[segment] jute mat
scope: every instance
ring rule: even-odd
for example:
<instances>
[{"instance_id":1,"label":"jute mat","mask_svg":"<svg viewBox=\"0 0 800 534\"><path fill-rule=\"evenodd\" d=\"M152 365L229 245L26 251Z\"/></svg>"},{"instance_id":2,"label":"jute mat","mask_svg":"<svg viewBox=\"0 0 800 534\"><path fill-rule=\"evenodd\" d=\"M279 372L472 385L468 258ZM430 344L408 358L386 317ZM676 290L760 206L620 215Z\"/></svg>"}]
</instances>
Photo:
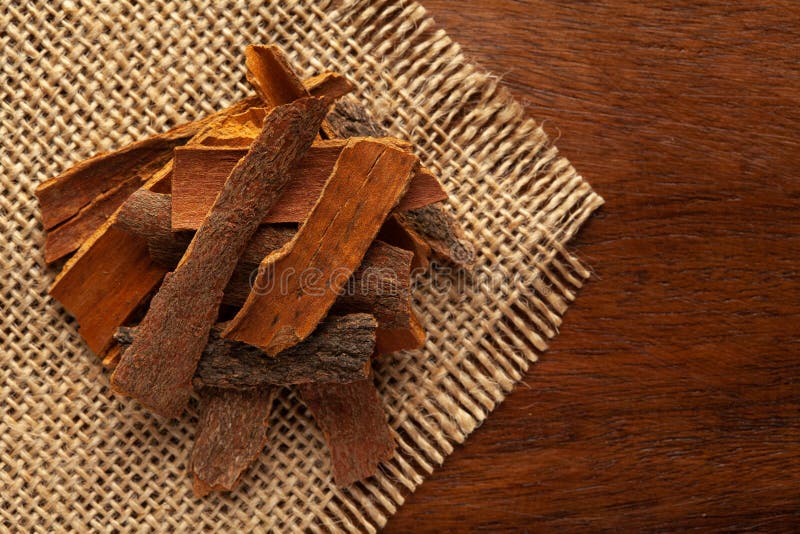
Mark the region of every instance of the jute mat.
<instances>
[{"instance_id":1,"label":"jute mat","mask_svg":"<svg viewBox=\"0 0 800 534\"><path fill-rule=\"evenodd\" d=\"M0 519L1 530L22 532L143 530L196 532L202 529L273 531L374 530L384 524L416 486L492 412L557 332L562 315L589 272L563 246L602 201L551 144L544 132L498 85L497 79L467 63L456 44L427 18L422 7L411 2L353 1L338 5L310 0L277 3L219 2L210 7L199 0L183 2L4 2L0 8L0 132L2 261L2 351L0 355ZM282 44L306 76L329 68L346 74L358 84L358 95L393 134L414 141L425 164L438 172L455 200L451 207L466 226L480 256L476 277L458 286L433 276L421 280L415 303L429 333L425 349L386 357L377 365L377 381L399 444L398 453L377 478L346 490L332 485L326 448L304 405L287 389L275 404L267 450L234 494L194 499L186 469L196 422L196 404L181 421L166 422L152 416L131 400L112 396L99 361L82 343L74 322L46 292L55 272L42 261L43 232L33 191L37 184L98 151L111 149L230 104L250 91L243 77L243 48L252 41Z\"/></svg>"}]
</instances>

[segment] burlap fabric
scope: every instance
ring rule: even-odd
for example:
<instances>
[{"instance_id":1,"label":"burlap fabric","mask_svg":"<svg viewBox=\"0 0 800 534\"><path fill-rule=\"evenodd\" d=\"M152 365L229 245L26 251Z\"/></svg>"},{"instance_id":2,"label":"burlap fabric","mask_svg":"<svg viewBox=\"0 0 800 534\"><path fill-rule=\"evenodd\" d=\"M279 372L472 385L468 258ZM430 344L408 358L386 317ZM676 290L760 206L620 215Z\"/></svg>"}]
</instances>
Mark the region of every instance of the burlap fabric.
<instances>
[{"instance_id":1,"label":"burlap fabric","mask_svg":"<svg viewBox=\"0 0 800 534\"><path fill-rule=\"evenodd\" d=\"M384 524L405 498L505 397L557 330L563 313L588 272L563 246L602 201L491 76L470 65L443 31L435 29L419 4L353 1L338 6L312 0L274 3L202 2L7 2L0 7L1 93L0 104L2 265L0 383L3 406L0 422L0 529L5 531L118 530L194 531L219 528L263 531L372 530ZM377 478L344 491L332 485L326 448L304 405L287 389L276 402L267 450L233 495L194 499L186 471L196 420L196 404L180 422L165 422L148 414L132 400L112 396L99 361L82 343L75 324L46 291L56 272L43 264L43 236L33 191L37 184L98 151L111 149L228 105L250 91L243 76L243 47L250 42L275 42L283 45L306 76L329 68L346 74L358 84L358 95L393 134L413 140L425 164L440 174L453 198L452 209L464 223L480 255L476 278L458 288L432 276L421 281L416 304L429 334L425 350L384 358L377 367L377 381L399 444L397 455Z\"/></svg>"}]
</instances>

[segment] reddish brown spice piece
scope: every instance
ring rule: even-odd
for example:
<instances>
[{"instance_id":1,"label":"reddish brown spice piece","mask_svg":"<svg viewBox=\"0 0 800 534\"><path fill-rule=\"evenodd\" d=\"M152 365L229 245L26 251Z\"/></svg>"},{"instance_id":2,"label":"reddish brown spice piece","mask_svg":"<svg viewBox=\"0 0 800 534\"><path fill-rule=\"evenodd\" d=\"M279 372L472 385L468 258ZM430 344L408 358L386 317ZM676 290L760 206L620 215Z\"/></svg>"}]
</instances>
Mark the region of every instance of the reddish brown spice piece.
<instances>
[{"instance_id":1,"label":"reddish brown spice piece","mask_svg":"<svg viewBox=\"0 0 800 534\"><path fill-rule=\"evenodd\" d=\"M396 446L386 419L378 393L371 378L347 384L323 384L311 383L298 386L300 396L310 410L318 426L323 432L330 454L334 479L337 485L347 486L376 474L380 463L391 458Z\"/></svg>"},{"instance_id":2,"label":"reddish brown spice piece","mask_svg":"<svg viewBox=\"0 0 800 534\"><path fill-rule=\"evenodd\" d=\"M370 367L369 363L375 347L376 320L370 314L352 314L342 317L329 316L307 339L272 358L268 357L255 347L238 342L220 339L216 328L212 330L209 342L204 350L193 379L194 388L211 387L230 389L250 389L267 385L284 386L312 382L331 382L346 383L367 378ZM131 344L136 335L136 328L120 327L114 337L123 347Z\"/></svg>"},{"instance_id":3,"label":"reddish brown spice piece","mask_svg":"<svg viewBox=\"0 0 800 534\"><path fill-rule=\"evenodd\" d=\"M176 231L198 228L232 169L246 153L246 148L186 146L176 149L172 182L173 207L172 212L172 228ZM305 220L319 197L341 152L347 144L347 140L327 140L315 142L303 158L290 171L290 177L279 201L262 222L274 223L301 222ZM413 210L446 199L446 194L435 176L425 169L420 168L414 175L406 193L396 207L395 211Z\"/></svg>"},{"instance_id":4,"label":"reddish brown spice piece","mask_svg":"<svg viewBox=\"0 0 800 534\"><path fill-rule=\"evenodd\" d=\"M243 473L260 455L266 443L270 412L276 389L268 386L261 388L240 391L204 388L199 391L200 401L200 417L189 467L194 476L194 492L196 497L201 497L213 491L231 491L238 485Z\"/></svg>"},{"instance_id":5,"label":"reddish brown spice piece","mask_svg":"<svg viewBox=\"0 0 800 534\"><path fill-rule=\"evenodd\" d=\"M265 258L250 295L240 311L223 332L223 337L252 344L273 355L297 343L310 334L334 302L339 291L359 264L387 215L403 195L418 164L417 158L382 142L367 140L352 140L343 150L319 200L293 240L279 251ZM314 279L308 279L306 273L314 273Z\"/></svg>"},{"instance_id":6,"label":"reddish brown spice piece","mask_svg":"<svg viewBox=\"0 0 800 534\"><path fill-rule=\"evenodd\" d=\"M111 380L112 386L116 391L132 396L156 413L165 417L178 417L185 407L192 390L191 380L217 314L224 290L240 256L264 215L277 200L288 177L288 170L310 146L329 105L328 98L308 97L274 109L265 121L262 132L248 153L234 168L205 220L197 232L177 269L166 276L139 328L139 334L132 345L123 352Z\"/></svg>"}]
</instances>

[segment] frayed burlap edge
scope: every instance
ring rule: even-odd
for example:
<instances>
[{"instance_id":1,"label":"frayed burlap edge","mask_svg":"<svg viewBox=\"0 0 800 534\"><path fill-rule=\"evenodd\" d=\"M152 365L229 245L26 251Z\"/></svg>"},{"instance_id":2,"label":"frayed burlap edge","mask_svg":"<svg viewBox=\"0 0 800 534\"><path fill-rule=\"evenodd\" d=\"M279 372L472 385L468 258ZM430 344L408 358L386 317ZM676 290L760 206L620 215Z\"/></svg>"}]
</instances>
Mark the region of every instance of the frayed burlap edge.
<instances>
[{"instance_id":1,"label":"frayed burlap edge","mask_svg":"<svg viewBox=\"0 0 800 534\"><path fill-rule=\"evenodd\" d=\"M515 385L557 331L566 307L590 272L564 246L602 201L493 77L470 64L458 48L414 3L353 1L338 5L307 1L259 6L155 2L145 5L65 2L20 8L10 4L0 9L0 42L6 55L0 129L3 191L0 218L6 248L0 258L3 269L3 350L0 354L0 390L6 408L0 420L0 516L3 528L29 531L130 529L191 531L217 529L373 531L383 525L427 474L476 428ZM327 68L343 72L358 84L357 96L393 134L413 140L426 165L440 173L453 199L451 206L476 246L479 258L476 276L457 285L439 274L421 280L415 304L429 334L424 350L391 355L377 365L377 382L399 444L397 456L375 478L346 490L333 486L324 443L303 405L286 389L277 401L263 462L246 473L243 485L233 494L194 500L185 469L197 415L194 404L182 422L160 422L130 400L112 396L99 363L81 342L73 322L45 292L54 272L44 266L41 251L43 236L32 191L36 184L97 150L111 148L232 102L248 91L242 75L241 52L247 42L276 42L285 47L306 76Z\"/></svg>"}]
</instances>

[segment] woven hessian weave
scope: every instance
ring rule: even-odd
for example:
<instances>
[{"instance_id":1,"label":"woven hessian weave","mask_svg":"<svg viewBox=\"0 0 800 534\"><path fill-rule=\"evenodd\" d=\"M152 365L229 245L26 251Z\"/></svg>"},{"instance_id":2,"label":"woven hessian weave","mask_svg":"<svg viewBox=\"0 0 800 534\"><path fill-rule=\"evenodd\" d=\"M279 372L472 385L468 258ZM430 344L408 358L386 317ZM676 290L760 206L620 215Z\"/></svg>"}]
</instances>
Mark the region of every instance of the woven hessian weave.
<instances>
[{"instance_id":1,"label":"woven hessian weave","mask_svg":"<svg viewBox=\"0 0 800 534\"><path fill-rule=\"evenodd\" d=\"M0 107L2 264L0 390L4 406L0 418L0 530L34 532L136 529L196 532L205 528L288 531L372 531L384 524L425 476L476 428L513 388L557 331L564 311L589 273L564 247L602 200L557 152L544 133L490 76L466 62L459 49L414 3L350 2L337 6L312 0L267 4L220 2L209 8L199 1L159 2L6 2L0 9L0 43L3 56ZM424 164L438 173L453 198L452 207L478 249L477 279L457 289L431 277L421 280L415 303L429 336L424 350L387 356L376 365L377 382L398 442L398 453L376 478L345 490L333 486L325 444L303 404L287 389L275 404L267 449L233 494L194 499L186 469L196 424L196 402L181 421L166 422L152 416L132 400L111 395L101 363L82 343L75 323L46 291L57 271L44 265L42 248L44 237L33 192L37 184L96 152L112 149L224 107L251 91L244 78L243 47L252 42L282 44L304 76L328 69L344 73L357 84L357 96L393 135L414 141Z\"/></svg>"}]
</instances>

